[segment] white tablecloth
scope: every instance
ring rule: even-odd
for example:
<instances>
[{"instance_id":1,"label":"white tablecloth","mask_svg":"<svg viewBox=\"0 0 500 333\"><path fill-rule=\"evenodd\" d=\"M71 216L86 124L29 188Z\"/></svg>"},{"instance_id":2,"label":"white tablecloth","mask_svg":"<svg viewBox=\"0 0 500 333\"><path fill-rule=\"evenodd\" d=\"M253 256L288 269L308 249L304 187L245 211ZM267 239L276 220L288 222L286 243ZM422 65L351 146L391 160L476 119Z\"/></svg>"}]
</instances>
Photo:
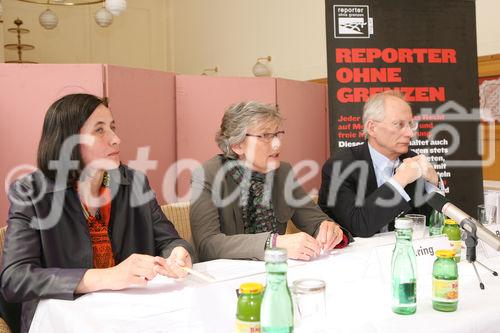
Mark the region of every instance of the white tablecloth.
<instances>
[{"instance_id":1,"label":"white tablecloth","mask_svg":"<svg viewBox=\"0 0 500 333\"><path fill-rule=\"evenodd\" d=\"M457 312L445 313L433 310L431 302L431 276L419 276L417 284L417 313L410 316L397 315L391 312L390 270L375 249L394 242L394 235L390 233L384 236L367 239L359 239L346 249L336 251L332 254L307 263L290 261L288 278L290 285L293 280L308 277L319 278L327 281L327 321L325 325L327 332L384 332L437 332L441 333L476 332L500 332L500 279L479 267L479 271L486 286L486 290L480 290L472 266L464 260L459 265L459 303ZM234 332L236 305L237 300L235 291L241 283L251 281L265 283L264 262L256 262L220 260L195 265L195 269L208 272L216 277L219 282L208 284L190 276L183 281L177 281L158 276L145 288L136 288L114 292L98 292L85 295L74 301L52 300L41 300L29 332L207 332ZM500 257L482 258L478 248L479 260L500 271Z\"/></svg>"}]
</instances>

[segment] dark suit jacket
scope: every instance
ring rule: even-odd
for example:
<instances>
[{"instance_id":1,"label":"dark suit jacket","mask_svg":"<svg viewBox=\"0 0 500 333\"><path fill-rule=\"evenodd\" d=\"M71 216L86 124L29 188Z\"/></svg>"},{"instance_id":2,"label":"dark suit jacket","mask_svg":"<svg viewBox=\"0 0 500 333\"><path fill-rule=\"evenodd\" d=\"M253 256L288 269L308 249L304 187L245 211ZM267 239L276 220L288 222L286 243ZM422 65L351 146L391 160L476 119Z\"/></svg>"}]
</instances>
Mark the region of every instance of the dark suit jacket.
<instances>
[{"instance_id":1,"label":"dark suit jacket","mask_svg":"<svg viewBox=\"0 0 500 333\"><path fill-rule=\"evenodd\" d=\"M23 302L22 308L21 331L28 331L39 300L45 298L53 298L70 300L75 298L75 290L87 269L93 268L93 258L92 245L86 220L77 194L73 187L62 186L58 188L38 171L13 184L9 193L11 203L8 220L8 225L3 252L1 277L1 292L8 302ZM125 166L110 172L112 198L109 232L115 261L117 265L134 253L168 256L174 247L183 246L189 251L195 260L193 248L185 240L181 239L171 222L166 218L154 197L142 201L142 193L150 190L146 177ZM62 215L44 223L39 220L30 225L33 217L42 218L48 217L52 207L62 207ZM47 184L47 188L43 192L43 183ZM36 199L42 190L41 199ZM137 182L141 177L144 181Z\"/></svg>"},{"instance_id":2,"label":"dark suit jacket","mask_svg":"<svg viewBox=\"0 0 500 333\"><path fill-rule=\"evenodd\" d=\"M216 175L224 164L224 157L218 155L203 164L203 167L198 169L193 172L191 184L193 198L190 208L190 220L193 238L196 246L200 261L223 258L234 259L252 259L263 260L266 241L270 233L266 232L255 234L244 234L244 224L242 218L242 210L239 204L239 196L228 205L219 208L214 202L213 197L214 191L221 198L226 198L236 190L239 191L238 186L232 177L226 173L219 183L215 184ZM315 237L323 220L332 220L314 204L301 186L294 182L293 197L305 199L304 203L296 207L287 204L285 197L285 184L287 176L292 172L290 164L282 161L280 166L275 172L272 187L272 200L275 216L278 221L278 234L285 234L288 220L292 220L299 229Z\"/></svg>"},{"instance_id":3,"label":"dark suit jacket","mask_svg":"<svg viewBox=\"0 0 500 333\"><path fill-rule=\"evenodd\" d=\"M411 198L410 202L406 201L392 185L385 183L378 188L373 164L367 142L361 145L344 149L336 153L334 157L326 161L322 170L322 182L319 194L319 205L322 209L326 213L338 223L351 232L354 236L365 237L371 237L387 224L390 230L394 230L394 219L400 215L408 213L417 213L426 215L429 219L432 208L423 202L417 202L416 197L417 190L423 191L425 180L421 178L405 187L405 190ZM400 156L400 160L415 156L415 152L409 151L408 153ZM381 201L393 199L393 203L388 206ZM356 203L357 194L361 202Z\"/></svg>"}]
</instances>

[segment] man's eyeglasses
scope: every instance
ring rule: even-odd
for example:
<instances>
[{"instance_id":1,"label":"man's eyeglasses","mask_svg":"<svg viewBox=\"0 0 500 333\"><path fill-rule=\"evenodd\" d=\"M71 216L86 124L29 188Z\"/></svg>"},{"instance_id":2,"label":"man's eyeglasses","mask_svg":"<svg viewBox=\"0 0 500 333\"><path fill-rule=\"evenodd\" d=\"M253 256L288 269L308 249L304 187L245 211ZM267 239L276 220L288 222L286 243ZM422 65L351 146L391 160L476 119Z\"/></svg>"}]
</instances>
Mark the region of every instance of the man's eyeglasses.
<instances>
[{"instance_id":1,"label":"man's eyeglasses","mask_svg":"<svg viewBox=\"0 0 500 333\"><path fill-rule=\"evenodd\" d=\"M390 123L388 124L390 124L396 129L400 131L406 128L407 126L411 131L415 132L418 128L419 122L417 121L412 121L408 122L402 121L394 121ZM385 122L381 121L373 120L376 122L383 123Z\"/></svg>"},{"instance_id":2,"label":"man's eyeglasses","mask_svg":"<svg viewBox=\"0 0 500 333\"><path fill-rule=\"evenodd\" d=\"M285 133L284 131L277 131L279 132L269 133L264 133L259 135L255 134L246 134L246 136L251 137L256 137L260 139L265 142L271 142L273 139L274 138L282 139Z\"/></svg>"}]
</instances>

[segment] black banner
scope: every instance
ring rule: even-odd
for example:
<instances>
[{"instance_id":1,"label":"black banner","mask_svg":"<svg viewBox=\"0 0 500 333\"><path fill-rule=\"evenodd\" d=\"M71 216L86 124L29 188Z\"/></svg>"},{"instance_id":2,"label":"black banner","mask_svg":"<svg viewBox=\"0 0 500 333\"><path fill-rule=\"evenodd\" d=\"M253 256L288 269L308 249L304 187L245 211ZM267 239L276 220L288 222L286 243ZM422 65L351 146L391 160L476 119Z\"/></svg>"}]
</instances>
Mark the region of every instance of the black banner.
<instances>
[{"instance_id":1,"label":"black banner","mask_svg":"<svg viewBox=\"0 0 500 333\"><path fill-rule=\"evenodd\" d=\"M336 150L363 142L361 114L363 105L370 95L389 89L400 90L412 107L415 119L420 121L417 136L412 142L411 149L427 156L444 182L447 198L472 216L476 216L477 205L483 201L482 172L482 162L479 140L480 130L476 38L475 2L471 0L325 0L327 40L331 154Z\"/></svg>"}]
</instances>

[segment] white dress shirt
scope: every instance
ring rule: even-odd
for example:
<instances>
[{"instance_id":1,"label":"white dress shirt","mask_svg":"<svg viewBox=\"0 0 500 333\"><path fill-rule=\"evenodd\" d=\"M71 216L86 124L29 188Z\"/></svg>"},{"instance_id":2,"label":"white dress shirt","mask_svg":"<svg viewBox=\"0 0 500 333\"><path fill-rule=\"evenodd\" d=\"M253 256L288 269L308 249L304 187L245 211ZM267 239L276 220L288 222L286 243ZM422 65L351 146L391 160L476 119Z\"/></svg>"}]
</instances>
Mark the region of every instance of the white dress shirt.
<instances>
[{"instance_id":1,"label":"white dress shirt","mask_svg":"<svg viewBox=\"0 0 500 333\"><path fill-rule=\"evenodd\" d=\"M400 194L407 202L411 200L410 196L408 194L400 184L394 179L394 175L395 171L401 162L398 158L392 161L384 155L379 152L368 143L369 150L373 164L378 187L382 186L383 184L387 182L399 192ZM444 195L443 185L441 180L439 177L439 188L427 181L425 181L425 189L426 193L437 192ZM384 232L388 231L388 227L386 226L381 229L381 232Z\"/></svg>"}]
</instances>

